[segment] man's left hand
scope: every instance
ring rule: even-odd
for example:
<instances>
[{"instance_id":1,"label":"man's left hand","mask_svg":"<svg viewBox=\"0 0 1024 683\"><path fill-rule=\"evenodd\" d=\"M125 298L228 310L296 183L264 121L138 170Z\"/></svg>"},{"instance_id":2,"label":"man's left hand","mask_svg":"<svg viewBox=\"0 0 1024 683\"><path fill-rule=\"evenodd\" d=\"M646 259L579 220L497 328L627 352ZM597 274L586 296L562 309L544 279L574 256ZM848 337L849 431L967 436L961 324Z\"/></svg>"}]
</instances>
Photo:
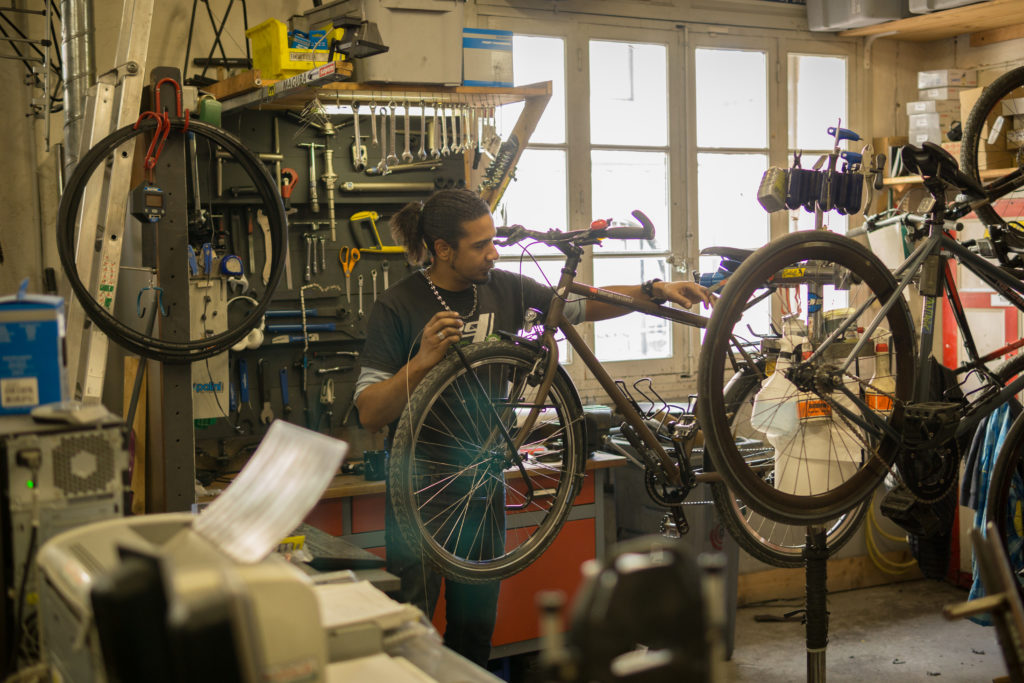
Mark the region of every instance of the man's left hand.
<instances>
[{"instance_id":1,"label":"man's left hand","mask_svg":"<svg viewBox=\"0 0 1024 683\"><path fill-rule=\"evenodd\" d=\"M688 309L695 303L701 302L708 306L712 306L714 302L711 294L708 289L694 282L688 281L675 281L671 282L659 281L653 284L653 292L658 297Z\"/></svg>"}]
</instances>

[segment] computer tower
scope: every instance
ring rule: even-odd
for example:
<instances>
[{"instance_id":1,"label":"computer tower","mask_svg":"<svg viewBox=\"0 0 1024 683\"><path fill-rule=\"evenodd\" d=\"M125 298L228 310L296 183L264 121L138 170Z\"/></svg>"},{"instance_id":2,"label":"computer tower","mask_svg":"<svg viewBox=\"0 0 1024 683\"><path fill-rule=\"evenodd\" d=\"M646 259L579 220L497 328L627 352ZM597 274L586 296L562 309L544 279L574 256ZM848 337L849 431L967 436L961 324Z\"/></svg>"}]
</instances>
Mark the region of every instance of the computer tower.
<instances>
[{"instance_id":1,"label":"computer tower","mask_svg":"<svg viewBox=\"0 0 1024 683\"><path fill-rule=\"evenodd\" d=\"M42 544L59 533L90 522L124 516L130 483L127 441L120 418L110 415L88 425L36 421L28 415L0 416L0 568L4 591L0 606L0 670L6 675L38 659L39 635L37 612L38 592L34 558Z\"/></svg>"}]
</instances>

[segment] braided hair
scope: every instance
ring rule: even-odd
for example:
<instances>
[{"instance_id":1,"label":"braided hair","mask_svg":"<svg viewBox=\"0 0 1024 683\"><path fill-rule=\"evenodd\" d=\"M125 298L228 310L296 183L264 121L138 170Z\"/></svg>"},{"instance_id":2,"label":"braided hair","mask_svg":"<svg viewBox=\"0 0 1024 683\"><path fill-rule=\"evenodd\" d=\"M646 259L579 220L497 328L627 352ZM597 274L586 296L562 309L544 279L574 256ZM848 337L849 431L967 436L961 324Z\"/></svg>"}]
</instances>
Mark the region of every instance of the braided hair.
<instances>
[{"instance_id":1,"label":"braided hair","mask_svg":"<svg viewBox=\"0 0 1024 683\"><path fill-rule=\"evenodd\" d=\"M467 189L447 189L436 192L424 202L413 202L405 206L390 219L391 229L395 241L405 247L407 260L414 265L425 265L428 253L432 259L435 255L434 241L441 238L455 249L465 233L463 224L491 213L488 204L475 193Z\"/></svg>"}]
</instances>

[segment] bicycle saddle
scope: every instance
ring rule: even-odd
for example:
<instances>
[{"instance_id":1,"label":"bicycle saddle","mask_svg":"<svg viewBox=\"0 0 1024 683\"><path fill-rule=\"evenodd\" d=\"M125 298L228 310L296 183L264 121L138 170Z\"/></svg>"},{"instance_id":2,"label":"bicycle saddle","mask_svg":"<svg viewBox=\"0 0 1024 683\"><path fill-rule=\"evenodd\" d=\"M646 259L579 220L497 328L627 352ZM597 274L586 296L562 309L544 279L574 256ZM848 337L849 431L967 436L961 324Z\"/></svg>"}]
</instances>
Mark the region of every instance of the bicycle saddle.
<instances>
[{"instance_id":1,"label":"bicycle saddle","mask_svg":"<svg viewBox=\"0 0 1024 683\"><path fill-rule=\"evenodd\" d=\"M754 249L746 249L723 246L713 246L700 250L700 256L719 256L734 261L742 261L753 253Z\"/></svg>"},{"instance_id":2,"label":"bicycle saddle","mask_svg":"<svg viewBox=\"0 0 1024 683\"><path fill-rule=\"evenodd\" d=\"M925 141L920 148L910 144L902 146L901 153L904 166L909 172L918 174L926 178L934 177L971 196L981 198L986 196L985 190L979 182L962 172L959 168L957 160L947 151L938 145Z\"/></svg>"}]
</instances>

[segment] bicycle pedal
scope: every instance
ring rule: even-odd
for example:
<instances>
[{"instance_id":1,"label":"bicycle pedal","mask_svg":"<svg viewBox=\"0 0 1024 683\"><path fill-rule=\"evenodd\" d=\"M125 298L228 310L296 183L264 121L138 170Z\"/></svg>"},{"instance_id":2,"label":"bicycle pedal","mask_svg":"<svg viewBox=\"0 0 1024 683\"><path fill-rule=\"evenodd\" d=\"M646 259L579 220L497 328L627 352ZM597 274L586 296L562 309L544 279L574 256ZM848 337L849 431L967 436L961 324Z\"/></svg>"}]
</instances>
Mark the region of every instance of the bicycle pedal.
<instances>
[{"instance_id":1,"label":"bicycle pedal","mask_svg":"<svg viewBox=\"0 0 1024 683\"><path fill-rule=\"evenodd\" d=\"M682 510L677 509L673 509L664 515L660 525L660 535L670 538L680 538L689 532L689 524Z\"/></svg>"}]
</instances>

